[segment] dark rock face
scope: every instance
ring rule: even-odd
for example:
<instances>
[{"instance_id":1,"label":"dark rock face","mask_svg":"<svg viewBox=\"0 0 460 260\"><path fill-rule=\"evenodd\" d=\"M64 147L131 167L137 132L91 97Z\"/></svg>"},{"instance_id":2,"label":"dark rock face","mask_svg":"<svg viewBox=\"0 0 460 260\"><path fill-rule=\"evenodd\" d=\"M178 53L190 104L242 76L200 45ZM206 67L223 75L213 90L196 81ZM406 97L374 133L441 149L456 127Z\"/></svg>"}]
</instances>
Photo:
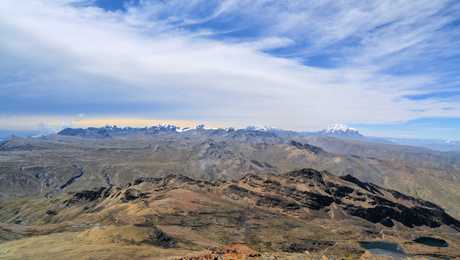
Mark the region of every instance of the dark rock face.
<instances>
[{"instance_id":1,"label":"dark rock face","mask_svg":"<svg viewBox=\"0 0 460 260\"><path fill-rule=\"evenodd\" d=\"M264 178L254 175L249 175L242 179L245 184L275 195L261 194L236 186L230 188L241 197L257 197L256 206L277 207L286 211L304 208L315 210L327 208L334 202L350 215L362 218L373 223L379 223L388 227L393 227L396 221L408 227L423 226L434 228L444 224L460 230L460 222L448 215L443 209L432 203L410 197L395 191L385 189L371 183L365 183L350 175L342 177L336 177L325 172L321 172L311 169L303 169L287 173L282 177L287 177L289 186L271 178ZM307 184L311 191L300 190L293 186L296 183ZM410 207L398 201L407 201L415 206ZM374 207L360 206L361 203L368 203ZM394 198L383 193L392 194Z\"/></svg>"},{"instance_id":2,"label":"dark rock face","mask_svg":"<svg viewBox=\"0 0 460 260\"><path fill-rule=\"evenodd\" d=\"M324 185L324 179L322 173L313 169L300 169L302 170L294 171L290 172L286 174L287 176L297 178L296 181L299 182L312 182L322 184Z\"/></svg>"},{"instance_id":3,"label":"dark rock face","mask_svg":"<svg viewBox=\"0 0 460 260\"><path fill-rule=\"evenodd\" d=\"M145 241L151 244L165 248L171 248L175 247L177 243L174 238L171 237L159 229L158 228L154 228L154 229L150 235L148 241Z\"/></svg>"},{"instance_id":4,"label":"dark rock face","mask_svg":"<svg viewBox=\"0 0 460 260\"><path fill-rule=\"evenodd\" d=\"M337 202L341 199L354 192L354 189L347 186L339 186L332 183L328 183L329 188L327 191L327 192L335 197Z\"/></svg>"},{"instance_id":5,"label":"dark rock face","mask_svg":"<svg viewBox=\"0 0 460 260\"><path fill-rule=\"evenodd\" d=\"M355 207L348 204L345 208L347 212L353 216L356 216L367 220L373 223L380 223L385 226L390 227L394 226L394 222L390 219L395 218L396 212L393 208L382 206L377 206L373 208L369 208Z\"/></svg>"},{"instance_id":6,"label":"dark rock face","mask_svg":"<svg viewBox=\"0 0 460 260\"><path fill-rule=\"evenodd\" d=\"M317 210L330 206L334 201L335 200L331 197L316 193L305 191L300 191L296 189L290 188L284 188L280 190L280 193L287 197L288 197L298 202L303 206L312 209Z\"/></svg>"},{"instance_id":7,"label":"dark rock face","mask_svg":"<svg viewBox=\"0 0 460 260\"><path fill-rule=\"evenodd\" d=\"M78 203L85 202L91 202L99 199L108 197L109 196L111 191L111 187L107 188L106 187L102 187L96 190L86 190L79 192L74 193L72 198L64 202L67 206Z\"/></svg>"},{"instance_id":8,"label":"dark rock face","mask_svg":"<svg viewBox=\"0 0 460 260\"><path fill-rule=\"evenodd\" d=\"M48 215L57 215L57 212L55 210L49 209L46 211L47 216Z\"/></svg>"},{"instance_id":9,"label":"dark rock face","mask_svg":"<svg viewBox=\"0 0 460 260\"><path fill-rule=\"evenodd\" d=\"M351 215L360 217L374 223L380 223L385 226L390 227L394 225L393 220L399 222L408 227L421 226L427 226L433 228L439 227L443 224L448 225L458 230L460 227L460 222L450 216L438 208L429 208L417 206L411 208L382 198L374 197L376 206L372 208L358 207L351 205L345 205L345 210Z\"/></svg>"},{"instance_id":10,"label":"dark rock face","mask_svg":"<svg viewBox=\"0 0 460 260\"><path fill-rule=\"evenodd\" d=\"M442 208L435 204L428 201L426 201L412 197L409 196L401 193L397 191L390 190L386 190L389 191L395 198L402 199L414 202L430 208L435 208L439 210L442 210Z\"/></svg>"},{"instance_id":11,"label":"dark rock face","mask_svg":"<svg viewBox=\"0 0 460 260\"><path fill-rule=\"evenodd\" d=\"M351 175L347 175L345 176L339 177L346 181L353 183L366 190L372 193L377 194L383 195L378 189L379 187L373 184L369 183L363 182L356 178Z\"/></svg>"},{"instance_id":12,"label":"dark rock face","mask_svg":"<svg viewBox=\"0 0 460 260\"><path fill-rule=\"evenodd\" d=\"M73 176L63 184L59 187L62 190L71 185L76 181L83 176L85 172L84 171L82 168L75 165L73 166L78 169L78 173L77 174Z\"/></svg>"},{"instance_id":13,"label":"dark rock face","mask_svg":"<svg viewBox=\"0 0 460 260\"><path fill-rule=\"evenodd\" d=\"M325 151L320 148L319 147L308 144L301 143L296 141L291 141L289 144L299 149L303 150L307 150L315 154L318 154L323 152Z\"/></svg>"},{"instance_id":14,"label":"dark rock face","mask_svg":"<svg viewBox=\"0 0 460 260\"><path fill-rule=\"evenodd\" d=\"M332 197L312 192L302 191L292 187L283 186L279 182L269 179L265 180L255 175L248 175L242 179L242 181L252 187L261 189L264 191L276 194L277 195L268 195L255 192L236 185L231 185L227 187L228 194L232 197L236 197L238 199L244 197L251 197L256 198L256 205L274 207L279 207L287 211L298 209L303 207L316 210L324 208L330 205L334 200ZM321 174L318 172L303 171L297 175L293 173L294 176L311 179L324 183Z\"/></svg>"},{"instance_id":15,"label":"dark rock face","mask_svg":"<svg viewBox=\"0 0 460 260\"><path fill-rule=\"evenodd\" d=\"M308 240L302 240L302 241L295 243L289 243L282 246L282 250L286 252L293 253L304 253L305 251L314 252L320 251L332 246L334 246L335 242L333 241Z\"/></svg>"},{"instance_id":16,"label":"dark rock face","mask_svg":"<svg viewBox=\"0 0 460 260\"><path fill-rule=\"evenodd\" d=\"M142 192L138 190L133 188L128 188L124 193L122 198L120 199L124 202L127 202L148 197L148 194L146 193L142 193Z\"/></svg>"},{"instance_id":17,"label":"dark rock face","mask_svg":"<svg viewBox=\"0 0 460 260\"><path fill-rule=\"evenodd\" d=\"M257 206L270 207L279 207L287 211L300 209L301 205L295 202L292 202L288 200L279 197L271 196L261 196L256 200L256 204Z\"/></svg>"},{"instance_id":18,"label":"dark rock face","mask_svg":"<svg viewBox=\"0 0 460 260\"><path fill-rule=\"evenodd\" d=\"M173 190L178 188L191 189L195 191L216 192L227 199L236 200L241 200L254 206L269 209L273 209L298 216L328 216L333 203L340 211L347 215L361 218L370 222L388 227L393 227L398 222L410 228L422 226L433 228L446 225L460 231L460 222L449 215L441 208L432 203L410 197L392 190L385 189L373 184L363 182L352 176L337 177L326 172L321 172L311 169L301 169L301 170L289 172L283 175L266 175L262 176L251 174L245 176L238 181L228 182L211 182L196 180L183 176L169 175L163 178L140 178L122 192L117 193L121 201L126 203L147 198L151 195L144 189L148 187L153 192ZM86 201L93 201L109 196L112 188L101 188L97 190L76 192L71 199L66 201L66 205ZM135 186L148 182L144 186Z\"/></svg>"},{"instance_id":19,"label":"dark rock face","mask_svg":"<svg viewBox=\"0 0 460 260\"><path fill-rule=\"evenodd\" d=\"M144 182L157 183L158 183L164 178L147 177L142 177L135 179L133 184L136 185L140 184Z\"/></svg>"},{"instance_id":20,"label":"dark rock face","mask_svg":"<svg viewBox=\"0 0 460 260\"><path fill-rule=\"evenodd\" d=\"M196 180L186 176L170 174L164 177L154 178L156 177L142 177L138 178L134 181L134 185L137 185L143 183L150 183L158 187L168 188L175 187L186 184L192 185L196 185L201 187L210 186L215 186L215 183L201 180Z\"/></svg>"}]
</instances>

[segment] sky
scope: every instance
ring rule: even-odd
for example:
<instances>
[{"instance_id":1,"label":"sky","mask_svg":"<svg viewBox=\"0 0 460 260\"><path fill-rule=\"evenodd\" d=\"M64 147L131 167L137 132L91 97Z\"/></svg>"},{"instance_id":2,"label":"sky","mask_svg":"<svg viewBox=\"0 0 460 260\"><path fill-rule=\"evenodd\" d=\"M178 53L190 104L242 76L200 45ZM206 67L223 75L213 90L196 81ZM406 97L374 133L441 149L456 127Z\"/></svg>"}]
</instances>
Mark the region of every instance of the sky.
<instances>
[{"instance_id":1,"label":"sky","mask_svg":"<svg viewBox=\"0 0 460 260\"><path fill-rule=\"evenodd\" d=\"M109 124L140 126L166 122L187 126L203 123L212 127L241 127L252 125L307 131L319 130L335 123L347 124L368 135L383 136L460 140L460 1L437 0L385 0L375 1L355 0L285 1L267 0L26 0L1 0L0 5L0 132L54 131L64 127L82 127Z\"/></svg>"}]
</instances>

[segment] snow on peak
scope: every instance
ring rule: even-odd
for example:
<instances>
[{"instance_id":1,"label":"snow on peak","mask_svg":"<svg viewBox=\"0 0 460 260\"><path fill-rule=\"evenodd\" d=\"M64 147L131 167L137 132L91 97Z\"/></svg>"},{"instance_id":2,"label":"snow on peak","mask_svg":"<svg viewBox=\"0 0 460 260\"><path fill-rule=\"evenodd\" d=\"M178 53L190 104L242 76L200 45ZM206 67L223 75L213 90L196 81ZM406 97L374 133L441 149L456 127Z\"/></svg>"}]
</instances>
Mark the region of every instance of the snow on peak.
<instances>
[{"instance_id":1,"label":"snow on peak","mask_svg":"<svg viewBox=\"0 0 460 260\"><path fill-rule=\"evenodd\" d=\"M256 126L248 126L244 129L248 130L257 131L267 131L265 132L273 130L273 128L269 126L262 126L264 127Z\"/></svg>"},{"instance_id":2,"label":"snow on peak","mask_svg":"<svg viewBox=\"0 0 460 260\"><path fill-rule=\"evenodd\" d=\"M357 130L353 128L351 128L343 124L336 124L329 126L326 130L327 133L346 132L357 132Z\"/></svg>"},{"instance_id":3,"label":"snow on peak","mask_svg":"<svg viewBox=\"0 0 460 260\"><path fill-rule=\"evenodd\" d=\"M326 129L319 132L319 133L323 135L336 137L353 138L360 138L364 137L360 134L358 130L347 126L343 124L335 124L330 126Z\"/></svg>"}]
</instances>

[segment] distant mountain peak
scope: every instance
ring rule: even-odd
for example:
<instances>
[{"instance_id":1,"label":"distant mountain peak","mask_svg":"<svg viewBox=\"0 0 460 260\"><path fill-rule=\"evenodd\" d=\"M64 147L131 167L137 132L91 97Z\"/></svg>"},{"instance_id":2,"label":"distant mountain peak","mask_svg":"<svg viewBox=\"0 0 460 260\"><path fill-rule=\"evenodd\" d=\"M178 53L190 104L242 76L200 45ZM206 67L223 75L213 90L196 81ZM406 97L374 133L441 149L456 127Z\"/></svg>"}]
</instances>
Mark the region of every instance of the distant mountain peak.
<instances>
[{"instance_id":1,"label":"distant mountain peak","mask_svg":"<svg viewBox=\"0 0 460 260\"><path fill-rule=\"evenodd\" d=\"M335 124L330 126L326 129L319 132L320 134L329 136L340 137L356 138L360 138L364 136L363 135L359 133L357 129L349 127L343 124Z\"/></svg>"},{"instance_id":2,"label":"distant mountain peak","mask_svg":"<svg viewBox=\"0 0 460 260\"><path fill-rule=\"evenodd\" d=\"M334 124L330 126L325 130L328 132L341 132L352 131L356 131L357 133L357 130L353 128L346 126L348 125L340 124Z\"/></svg>"},{"instance_id":3,"label":"distant mountain peak","mask_svg":"<svg viewBox=\"0 0 460 260\"><path fill-rule=\"evenodd\" d=\"M130 135L134 134L147 135L163 133L171 134L189 132L189 131L196 132L206 132L216 134L230 134L234 133L243 134L248 134L252 136L273 136L272 128L268 127L261 128L261 127L250 126L245 128L238 129L232 128L211 128L201 124L194 127L181 127L170 124L160 124L154 126L137 128L135 127L121 127L109 125L102 127L74 128L66 128L58 132L57 134L63 136L74 136L96 138L104 138Z\"/></svg>"},{"instance_id":4,"label":"distant mountain peak","mask_svg":"<svg viewBox=\"0 0 460 260\"><path fill-rule=\"evenodd\" d=\"M248 126L244 129L246 130L253 131L266 131L264 132L272 131L273 129L272 127L268 126L262 126L264 127L258 126Z\"/></svg>"}]
</instances>

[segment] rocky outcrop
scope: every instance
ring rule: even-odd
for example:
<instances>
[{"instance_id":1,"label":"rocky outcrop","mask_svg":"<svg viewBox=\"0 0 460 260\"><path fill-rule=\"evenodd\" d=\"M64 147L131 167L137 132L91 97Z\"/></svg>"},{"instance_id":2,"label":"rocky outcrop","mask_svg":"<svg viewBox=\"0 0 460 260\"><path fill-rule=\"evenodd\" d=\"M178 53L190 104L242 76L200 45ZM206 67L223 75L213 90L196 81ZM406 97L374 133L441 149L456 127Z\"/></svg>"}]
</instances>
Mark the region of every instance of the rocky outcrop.
<instances>
[{"instance_id":1,"label":"rocky outcrop","mask_svg":"<svg viewBox=\"0 0 460 260\"><path fill-rule=\"evenodd\" d=\"M61 190L62 190L71 185L76 181L83 176L85 172L84 172L83 168L79 167L75 165L74 166L78 171L78 173L77 174L73 176L69 179L63 184L58 188Z\"/></svg>"},{"instance_id":2,"label":"rocky outcrop","mask_svg":"<svg viewBox=\"0 0 460 260\"><path fill-rule=\"evenodd\" d=\"M312 252L323 250L327 248L335 245L335 242L333 241L310 240L309 240L298 241L300 242L291 243L287 243L282 246L282 250L286 252L295 253L304 253L305 251Z\"/></svg>"},{"instance_id":3,"label":"rocky outcrop","mask_svg":"<svg viewBox=\"0 0 460 260\"><path fill-rule=\"evenodd\" d=\"M235 243L231 244L225 246L213 248L207 252L200 254L192 256L186 256L175 259L177 260L203 260L238 259L259 259L262 255L258 252L254 250L246 245L242 244ZM272 259L272 257L269 258Z\"/></svg>"},{"instance_id":4,"label":"rocky outcrop","mask_svg":"<svg viewBox=\"0 0 460 260\"><path fill-rule=\"evenodd\" d=\"M370 183L363 182L356 178L351 175L346 175L339 178L349 182L357 185L361 188L365 190L374 194L377 194L384 195L379 191L378 186L375 185Z\"/></svg>"},{"instance_id":5,"label":"rocky outcrop","mask_svg":"<svg viewBox=\"0 0 460 260\"><path fill-rule=\"evenodd\" d=\"M279 211L297 216L310 217L328 217L331 210L345 214L349 217L357 217L375 224L380 224L387 227L393 227L396 221L409 228L423 226L434 228L445 225L460 231L460 222L449 215L440 207L432 203L410 197L395 191L386 189L370 183L363 182L352 176L337 177L327 172L322 172L311 169L302 169L279 175L266 175L262 176L251 174L245 176L238 181L224 182L212 182L197 180L184 176L171 175L161 178L140 178L134 181L134 184L122 190L119 194L121 201L126 203L149 198L151 194L179 189L190 190L196 192L210 192L229 200L242 201L264 209ZM69 205L84 201L94 201L98 199L107 197L110 193L111 188L102 188L98 190L77 192L65 203ZM330 208L334 202L334 209Z\"/></svg>"},{"instance_id":6,"label":"rocky outcrop","mask_svg":"<svg viewBox=\"0 0 460 260\"><path fill-rule=\"evenodd\" d=\"M163 248L171 248L175 247L177 243L175 239L165 233L159 229L155 227L149 236L149 238L146 242L151 244L154 245L159 246Z\"/></svg>"},{"instance_id":7,"label":"rocky outcrop","mask_svg":"<svg viewBox=\"0 0 460 260\"><path fill-rule=\"evenodd\" d=\"M65 201L65 205L70 206L74 204L87 202L91 202L99 199L106 198L110 195L112 189L110 186L109 188L105 187L101 187L101 188L93 190L86 190L78 192L73 193L73 197Z\"/></svg>"},{"instance_id":8,"label":"rocky outcrop","mask_svg":"<svg viewBox=\"0 0 460 260\"><path fill-rule=\"evenodd\" d=\"M351 215L360 217L374 223L379 223L385 226L390 227L394 226L394 221L397 221L408 227L421 226L427 226L433 228L439 227L444 224L452 227L460 231L460 222L450 216L443 211L418 206L410 208L400 204L392 203L392 206L384 205L377 205L374 207L369 208L346 205L345 210Z\"/></svg>"},{"instance_id":9,"label":"rocky outcrop","mask_svg":"<svg viewBox=\"0 0 460 260\"><path fill-rule=\"evenodd\" d=\"M121 199L122 202L126 202L133 201L139 199L143 199L148 197L149 193L145 193L138 190L134 188L127 188L129 189L125 190Z\"/></svg>"},{"instance_id":10,"label":"rocky outcrop","mask_svg":"<svg viewBox=\"0 0 460 260\"><path fill-rule=\"evenodd\" d=\"M87 240L85 244L103 244L105 252L109 243L115 248L123 247L122 252L129 248L146 248L138 254L147 257L146 252L158 251L158 247L174 249L164 251L172 252L176 249L191 255L181 259L248 259L252 256L264 259L273 253L280 259L286 259L290 256L302 259L307 257L316 258L326 254L337 260L343 257L358 259L367 250L359 243L363 241L399 244L412 256L458 258L460 236L458 232L459 223L437 206L351 177L340 178L325 171L317 171L313 169L303 169L279 175L267 175L249 174L238 180L209 182L173 174L162 178L139 178L133 184L71 193L47 199L32 200L25 205L17 203L0 205L1 218L9 223L5 226L26 236L35 235L56 237L54 233L65 232L78 237L70 243ZM0 237L10 237L10 232L3 232L0 222ZM257 249L260 253L253 251L250 247ZM39 209L31 214L31 209ZM191 247L193 252L186 251ZM179 257L183 253L173 255Z\"/></svg>"},{"instance_id":11,"label":"rocky outcrop","mask_svg":"<svg viewBox=\"0 0 460 260\"><path fill-rule=\"evenodd\" d=\"M306 150L311 152L315 154L323 153L324 151L324 150L316 146L311 145L306 143L302 143L295 141L290 141L290 143L289 144L297 148L297 149Z\"/></svg>"},{"instance_id":12,"label":"rocky outcrop","mask_svg":"<svg viewBox=\"0 0 460 260\"><path fill-rule=\"evenodd\" d=\"M425 226L432 228L447 225L460 231L460 222L449 215L441 208L435 204L408 196L392 190L385 189L374 184L363 182L350 175L338 177L326 172L322 172L311 169L303 169L295 171L289 172L281 176L275 176L263 177L255 175L247 175L239 181L240 185L230 184L226 189L227 195L234 199L252 198L256 206L271 208L278 208L287 212L305 209L312 210L330 210L330 205L335 202L337 206L350 216L361 218L373 223L378 223L391 228L398 222L408 227ZM300 185L304 188L299 189Z\"/></svg>"}]
</instances>

